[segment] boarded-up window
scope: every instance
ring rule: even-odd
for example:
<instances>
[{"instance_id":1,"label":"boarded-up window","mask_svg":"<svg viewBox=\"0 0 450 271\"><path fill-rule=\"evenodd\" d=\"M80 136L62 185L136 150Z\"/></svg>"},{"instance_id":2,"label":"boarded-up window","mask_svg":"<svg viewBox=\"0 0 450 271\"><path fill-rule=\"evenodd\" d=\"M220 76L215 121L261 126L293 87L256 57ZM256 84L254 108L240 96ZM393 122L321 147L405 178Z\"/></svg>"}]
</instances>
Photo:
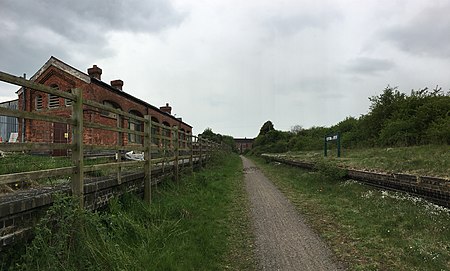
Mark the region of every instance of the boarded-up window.
<instances>
[{"instance_id":1,"label":"boarded-up window","mask_svg":"<svg viewBox=\"0 0 450 271\"><path fill-rule=\"evenodd\" d=\"M49 94L49 108L55 108L59 107L60 103L59 105L59 96L53 95L54 94Z\"/></svg>"},{"instance_id":2,"label":"boarded-up window","mask_svg":"<svg viewBox=\"0 0 450 271\"><path fill-rule=\"evenodd\" d=\"M36 105L36 110L41 110L43 107L43 99L41 95L37 95L35 99L36 102L35 107Z\"/></svg>"},{"instance_id":3,"label":"boarded-up window","mask_svg":"<svg viewBox=\"0 0 450 271\"><path fill-rule=\"evenodd\" d=\"M130 130L139 131L143 132L143 123L140 122L140 121L130 118L129 121L129 128ZM129 132L128 141L131 143L135 143L142 144L142 137L143 136L130 133ZM131 110L130 113L137 116L142 117L144 116L139 112L134 110Z\"/></svg>"},{"instance_id":4,"label":"boarded-up window","mask_svg":"<svg viewBox=\"0 0 450 271\"><path fill-rule=\"evenodd\" d=\"M71 106L73 102L72 100L68 99L64 99L65 103L65 106ZM70 89L68 92L71 93Z\"/></svg>"},{"instance_id":5,"label":"boarded-up window","mask_svg":"<svg viewBox=\"0 0 450 271\"><path fill-rule=\"evenodd\" d=\"M121 109L119 105L117 103L110 101L103 101L103 104L106 106L116 109ZM106 110L102 110L101 113L102 116L113 118L117 118L117 114L114 113Z\"/></svg>"},{"instance_id":6,"label":"boarded-up window","mask_svg":"<svg viewBox=\"0 0 450 271\"><path fill-rule=\"evenodd\" d=\"M60 106L59 100L59 96L53 94L49 94L49 100L48 107L51 108L55 108ZM51 88L58 90L60 88L56 85L51 85Z\"/></svg>"}]
</instances>

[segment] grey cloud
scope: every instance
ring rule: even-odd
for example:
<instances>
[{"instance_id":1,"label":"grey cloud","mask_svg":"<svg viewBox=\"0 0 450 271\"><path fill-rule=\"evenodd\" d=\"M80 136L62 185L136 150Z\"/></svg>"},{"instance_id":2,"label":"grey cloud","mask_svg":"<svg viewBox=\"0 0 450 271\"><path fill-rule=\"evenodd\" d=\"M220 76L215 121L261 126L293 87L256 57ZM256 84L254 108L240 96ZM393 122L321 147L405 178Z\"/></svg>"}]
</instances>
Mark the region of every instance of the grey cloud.
<instances>
[{"instance_id":1,"label":"grey cloud","mask_svg":"<svg viewBox=\"0 0 450 271\"><path fill-rule=\"evenodd\" d=\"M339 99L345 96L341 93L337 93L336 90L340 83L338 79L325 76L315 76L311 77L305 77L279 85L276 91L278 94L283 95L291 99L296 99L303 100L303 97L314 97L322 99L329 99L334 98Z\"/></svg>"},{"instance_id":2,"label":"grey cloud","mask_svg":"<svg viewBox=\"0 0 450 271\"><path fill-rule=\"evenodd\" d=\"M345 71L349 71L354 73L371 75L392 69L395 65L393 61L385 59L381 59L364 57L360 57L354 59L350 61L345 68Z\"/></svg>"},{"instance_id":3,"label":"grey cloud","mask_svg":"<svg viewBox=\"0 0 450 271\"><path fill-rule=\"evenodd\" d=\"M26 1L4 0L0 5L0 25L2 29L0 36L0 57L2 64L14 70L26 63L34 69L38 68L51 54L68 61L74 65L78 64L71 56L77 54L87 58L100 58L104 56L113 54L111 47L108 47L108 34L115 31L137 33L156 33L170 27L178 25L183 21L184 15L177 12L168 1L161 0L141 1L135 0L129 1L111 0L91 1L87 0L71 1L64 0L56 1L45 0L41 1Z\"/></svg>"},{"instance_id":4,"label":"grey cloud","mask_svg":"<svg viewBox=\"0 0 450 271\"><path fill-rule=\"evenodd\" d=\"M341 14L337 10L331 9L322 9L318 11L310 13L301 13L293 15L281 15L273 16L267 19L264 23L264 25L272 34L284 36L289 36L308 28L321 29L326 29L330 25L336 21L342 18Z\"/></svg>"},{"instance_id":5,"label":"grey cloud","mask_svg":"<svg viewBox=\"0 0 450 271\"><path fill-rule=\"evenodd\" d=\"M3 3L1 14L3 18L9 19L14 21L25 27L32 28L36 26L41 26L61 35L70 40L82 40L88 37L92 37L105 34L101 32L105 32L113 30L120 31L150 33L159 31L170 26L179 24L182 20L183 16L175 11L168 1L161 0L143 1L134 0L130 1L111 0L91 1L87 0L77 1L52 1L48 0L40 1L18 1L10 0Z\"/></svg>"},{"instance_id":6,"label":"grey cloud","mask_svg":"<svg viewBox=\"0 0 450 271\"><path fill-rule=\"evenodd\" d=\"M450 16L448 15L450 11L450 4L447 4L443 6L436 6L424 9L408 22L404 24L391 27L384 30L381 34L382 38L392 43L402 50L411 54L438 57L450 57L450 34Z\"/></svg>"}]
</instances>

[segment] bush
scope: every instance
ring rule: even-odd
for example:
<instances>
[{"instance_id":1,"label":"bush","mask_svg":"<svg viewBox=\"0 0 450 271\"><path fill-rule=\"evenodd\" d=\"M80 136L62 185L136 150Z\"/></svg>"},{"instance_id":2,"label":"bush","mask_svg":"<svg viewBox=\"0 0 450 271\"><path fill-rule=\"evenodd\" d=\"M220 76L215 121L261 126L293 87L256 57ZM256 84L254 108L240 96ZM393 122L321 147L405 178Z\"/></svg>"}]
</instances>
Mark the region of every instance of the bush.
<instances>
[{"instance_id":1,"label":"bush","mask_svg":"<svg viewBox=\"0 0 450 271\"><path fill-rule=\"evenodd\" d=\"M432 123L426 132L426 138L428 142L428 143L435 144L450 144L450 116L445 117L447 118L441 118Z\"/></svg>"},{"instance_id":2,"label":"bush","mask_svg":"<svg viewBox=\"0 0 450 271\"><path fill-rule=\"evenodd\" d=\"M346 176L347 174L347 170L339 167L333 162L325 160L320 160L315 164L315 168L319 173L333 181L340 180Z\"/></svg>"}]
</instances>

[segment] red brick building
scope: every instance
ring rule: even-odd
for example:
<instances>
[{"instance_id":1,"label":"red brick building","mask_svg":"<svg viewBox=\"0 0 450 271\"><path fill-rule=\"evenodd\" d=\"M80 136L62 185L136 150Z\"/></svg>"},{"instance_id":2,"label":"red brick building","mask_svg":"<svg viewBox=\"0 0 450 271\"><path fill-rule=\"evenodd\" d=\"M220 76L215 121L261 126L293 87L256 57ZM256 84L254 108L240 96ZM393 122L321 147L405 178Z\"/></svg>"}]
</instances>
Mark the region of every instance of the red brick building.
<instances>
[{"instance_id":1,"label":"red brick building","mask_svg":"<svg viewBox=\"0 0 450 271\"><path fill-rule=\"evenodd\" d=\"M238 153L242 153L247 150L251 149L253 144L254 140L253 138L234 138L235 143L236 147L236 149L240 152Z\"/></svg>"},{"instance_id":2,"label":"red brick building","mask_svg":"<svg viewBox=\"0 0 450 271\"><path fill-rule=\"evenodd\" d=\"M192 126L173 116L169 104L158 108L123 91L124 82L120 80L115 80L108 83L101 81L102 70L95 65L85 73L67 64L52 56L29 80L68 92L75 88L83 89L83 100L91 100L142 117L149 114L153 121L171 127L176 127L188 134L192 134ZM21 88L17 93L19 97L19 109L29 111L39 111L45 114L50 114L69 118L72 112L71 101L60 97L33 90ZM32 120L26 120L24 128L19 124L19 138L24 142L44 142L65 143L71 141L71 130L70 125ZM118 133L104 130L84 128L84 144L110 145L118 143ZM84 120L114 127L118 125L118 117L114 114L85 106L83 107ZM119 126L143 132L143 124L123 117ZM143 140L141 136L133 134L123 134L123 145L134 144L140 144ZM158 132L158 128L154 127L152 132ZM165 136L171 136L169 131Z\"/></svg>"}]
</instances>

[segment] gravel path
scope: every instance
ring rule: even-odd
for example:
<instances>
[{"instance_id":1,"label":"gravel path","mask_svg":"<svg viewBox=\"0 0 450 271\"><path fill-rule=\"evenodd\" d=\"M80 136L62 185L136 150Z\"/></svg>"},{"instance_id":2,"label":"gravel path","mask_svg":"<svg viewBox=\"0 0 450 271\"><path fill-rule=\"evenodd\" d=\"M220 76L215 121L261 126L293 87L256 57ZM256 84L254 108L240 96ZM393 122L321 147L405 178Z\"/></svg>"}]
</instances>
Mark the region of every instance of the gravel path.
<instances>
[{"instance_id":1,"label":"gravel path","mask_svg":"<svg viewBox=\"0 0 450 271\"><path fill-rule=\"evenodd\" d=\"M245 157L241 157L244 167L246 188L250 201L251 214L255 233L256 243L256 251L259 258L259 270L312 270L316 271L323 270L344 270L334 263L331 252L317 235L304 223L303 219L288 200L256 166Z\"/></svg>"}]
</instances>

